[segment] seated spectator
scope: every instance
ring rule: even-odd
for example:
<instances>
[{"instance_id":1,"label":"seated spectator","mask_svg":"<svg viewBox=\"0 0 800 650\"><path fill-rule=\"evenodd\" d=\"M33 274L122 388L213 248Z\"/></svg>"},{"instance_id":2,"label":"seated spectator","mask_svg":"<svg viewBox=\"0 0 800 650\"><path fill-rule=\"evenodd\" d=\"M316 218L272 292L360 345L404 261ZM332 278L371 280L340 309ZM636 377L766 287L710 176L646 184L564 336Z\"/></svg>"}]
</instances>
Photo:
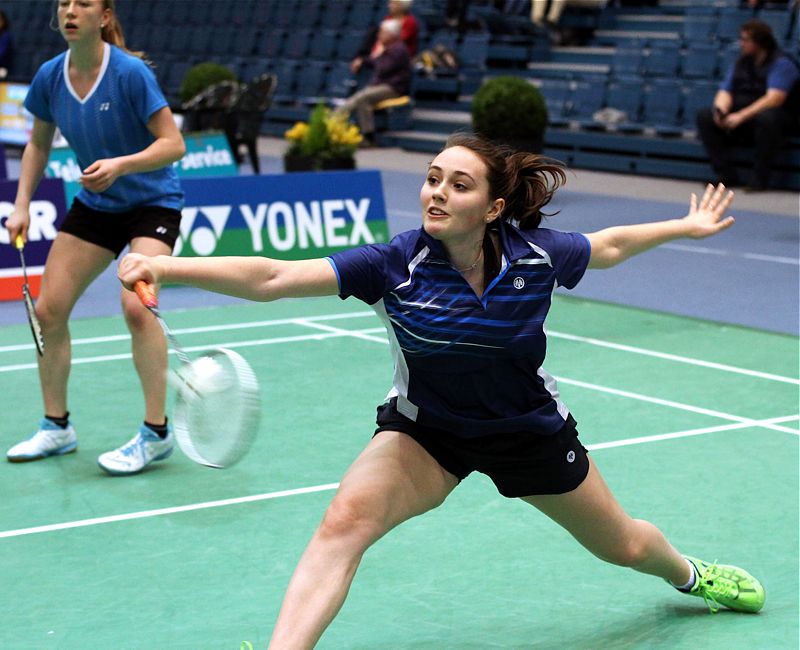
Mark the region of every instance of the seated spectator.
<instances>
[{"instance_id":1,"label":"seated spectator","mask_svg":"<svg viewBox=\"0 0 800 650\"><path fill-rule=\"evenodd\" d=\"M388 13L384 20L397 20L401 22L401 29L400 38L407 48L410 58L416 54L418 46L418 25L416 19L410 12L413 0L389 0L388 7ZM376 49L380 48L377 28L373 28L369 32L357 55L351 63L351 69L354 74L360 70L365 61Z\"/></svg>"},{"instance_id":2,"label":"seated spectator","mask_svg":"<svg viewBox=\"0 0 800 650\"><path fill-rule=\"evenodd\" d=\"M768 188L773 159L787 137L800 123L800 65L779 49L769 25L759 20L750 20L742 25L739 38L740 55L731 67L714 98L712 106L698 111L696 120L699 136L704 145L715 173L720 181L730 187L741 184L732 154L732 147L743 144L754 144L755 148L751 176L745 188L756 192Z\"/></svg>"},{"instance_id":3,"label":"seated spectator","mask_svg":"<svg viewBox=\"0 0 800 650\"><path fill-rule=\"evenodd\" d=\"M409 91L411 76L411 62L407 48L401 39L401 22L394 19L387 19L381 23L378 34L378 46L364 63L372 66L374 70L372 78L368 85L351 96L337 111L355 114L366 145L375 145L374 105L381 101L406 95Z\"/></svg>"},{"instance_id":4,"label":"seated spectator","mask_svg":"<svg viewBox=\"0 0 800 650\"><path fill-rule=\"evenodd\" d=\"M10 27L6 13L0 10L0 78L6 77L13 61L13 46L9 29Z\"/></svg>"},{"instance_id":5,"label":"seated spectator","mask_svg":"<svg viewBox=\"0 0 800 650\"><path fill-rule=\"evenodd\" d=\"M609 0L532 0L531 9L531 21L538 26L549 29L553 34L553 40L562 44L562 41L566 40L560 32L560 23L562 14L567 5L594 8L599 10L604 8ZM591 34L579 40L586 40Z\"/></svg>"}]
</instances>

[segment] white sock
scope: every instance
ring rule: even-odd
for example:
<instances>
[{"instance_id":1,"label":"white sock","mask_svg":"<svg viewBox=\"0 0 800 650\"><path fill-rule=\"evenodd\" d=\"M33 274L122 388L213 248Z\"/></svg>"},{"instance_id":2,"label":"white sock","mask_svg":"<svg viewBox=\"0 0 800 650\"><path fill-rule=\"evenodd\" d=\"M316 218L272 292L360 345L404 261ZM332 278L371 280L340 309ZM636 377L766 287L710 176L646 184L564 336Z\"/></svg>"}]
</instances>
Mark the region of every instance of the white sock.
<instances>
[{"instance_id":1,"label":"white sock","mask_svg":"<svg viewBox=\"0 0 800 650\"><path fill-rule=\"evenodd\" d=\"M695 584L696 580L696 572L695 568L693 564L687 560L690 570L690 578L688 582L684 585L677 585L672 582L669 583L677 589L683 591L690 591Z\"/></svg>"}]
</instances>

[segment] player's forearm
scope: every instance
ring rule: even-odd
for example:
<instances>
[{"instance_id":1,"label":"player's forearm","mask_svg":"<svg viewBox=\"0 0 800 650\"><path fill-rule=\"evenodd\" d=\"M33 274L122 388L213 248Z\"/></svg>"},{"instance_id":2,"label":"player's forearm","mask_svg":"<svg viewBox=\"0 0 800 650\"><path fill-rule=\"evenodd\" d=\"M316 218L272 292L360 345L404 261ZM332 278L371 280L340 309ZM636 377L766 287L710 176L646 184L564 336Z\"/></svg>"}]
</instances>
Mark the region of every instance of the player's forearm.
<instances>
[{"instance_id":1,"label":"player's forearm","mask_svg":"<svg viewBox=\"0 0 800 650\"><path fill-rule=\"evenodd\" d=\"M633 225L611 227L588 235L592 248L589 266L593 268L608 268L616 265L634 256L667 242L688 236L688 228L684 219L674 219L665 221Z\"/></svg>"},{"instance_id":2,"label":"player's forearm","mask_svg":"<svg viewBox=\"0 0 800 650\"><path fill-rule=\"evenodd\" d=\"M15 202L15 208L27 210L33 195L41 180L49 158L49 147L45 150L39 145L30 141L26 146L23 153L20 166L20 172Z\"/></svg>"},{"instance_id":3,"label":"player's forearm","mask_svg":"<svg viewBox=\"0 0 800 650\"><path fill-rule=\"evenodd\" d=\"M282 296L270 295L269 286L276 273L276 260L260 257L188 258L165 256L158 256L154 260L158 267L161 282L183 284L215 292L251 300L263 301L275 299Z\"/></svg>"},{"instance_id":4,"label":"player's forearm","mask_svg":"<svg viewBox=\"0 0 800 650\"><path fill-rule=\"evenodd\" d=\"M752 119L762 112L774 108L780 107L785 102L785 94L772 93L768 93L749 105L741 109L739 113L744 121Z\"/></svg>"},{"instance_id":5,"label":"player's forearm","mask_svg":"<svg viewBox=\"0 0 800 650\"><path fill-rule=\"evenodd\" d=\"M140 152L118 158L123 170L123 175L148 172L163 168L181 159L185 153L185 144L182 137L174 138L161 137L157 139L146 148Z\"/></svg>"}]
</instances>

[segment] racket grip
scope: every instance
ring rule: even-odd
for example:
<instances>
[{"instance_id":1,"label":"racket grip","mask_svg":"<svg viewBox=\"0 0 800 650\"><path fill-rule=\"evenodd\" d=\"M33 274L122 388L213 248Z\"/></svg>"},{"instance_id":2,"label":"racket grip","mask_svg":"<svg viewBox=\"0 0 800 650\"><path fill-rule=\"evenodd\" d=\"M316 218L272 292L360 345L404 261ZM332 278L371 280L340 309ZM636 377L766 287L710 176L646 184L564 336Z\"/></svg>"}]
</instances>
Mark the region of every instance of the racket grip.
<instances>
[{"instance_id":1,"label":"racket grip","mask_svg":"<svg viewBox=\"0 0 800 650\"><path fill-rule=\"evenodd\" d=\"M22 250L24 247L24 240L21 234L18 234L15 239L15 245L18 250Z\"/></svg>"},{"instance_id":2,"label":"racket grip","mask_svg":"<svg viewBox=\"0 0 800 650\"><path fill-rule=\"evenodd\" d=\"M137 295L144 306L150 308L158 308L158 300L152 285L149 284L142 280L138 280L134 285L134 289Z\"/></svg>"}]
</instances>

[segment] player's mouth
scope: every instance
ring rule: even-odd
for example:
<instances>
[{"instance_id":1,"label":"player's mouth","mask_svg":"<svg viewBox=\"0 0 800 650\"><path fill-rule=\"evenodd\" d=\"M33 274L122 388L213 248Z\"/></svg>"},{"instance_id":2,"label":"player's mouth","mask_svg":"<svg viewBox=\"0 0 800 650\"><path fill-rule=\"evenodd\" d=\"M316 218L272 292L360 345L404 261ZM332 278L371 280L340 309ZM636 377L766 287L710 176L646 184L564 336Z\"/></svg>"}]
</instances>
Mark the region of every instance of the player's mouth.
<instances>
[{"instance_id":1,"label":"player's mouth","mask_svg":"<svg viewBox=\"0 0 800 650\"><path fill-rule=\"evenodd\" d=\"M64 30L68 32L73 32L77 30L78 28L77 24L73 22L66 22L64 26Z\"/></svg>"},{"instance_id":2,"label":"player's mouth","mask_svg":"<svg viewBox=\"0 0 800 650\"><path fill-rule=\"evenodd\" d=\"M439 208L433 206L428 208L427 213L430 217L437 218L449 216L448 213Z\"/></svg>"}]
</instances>

